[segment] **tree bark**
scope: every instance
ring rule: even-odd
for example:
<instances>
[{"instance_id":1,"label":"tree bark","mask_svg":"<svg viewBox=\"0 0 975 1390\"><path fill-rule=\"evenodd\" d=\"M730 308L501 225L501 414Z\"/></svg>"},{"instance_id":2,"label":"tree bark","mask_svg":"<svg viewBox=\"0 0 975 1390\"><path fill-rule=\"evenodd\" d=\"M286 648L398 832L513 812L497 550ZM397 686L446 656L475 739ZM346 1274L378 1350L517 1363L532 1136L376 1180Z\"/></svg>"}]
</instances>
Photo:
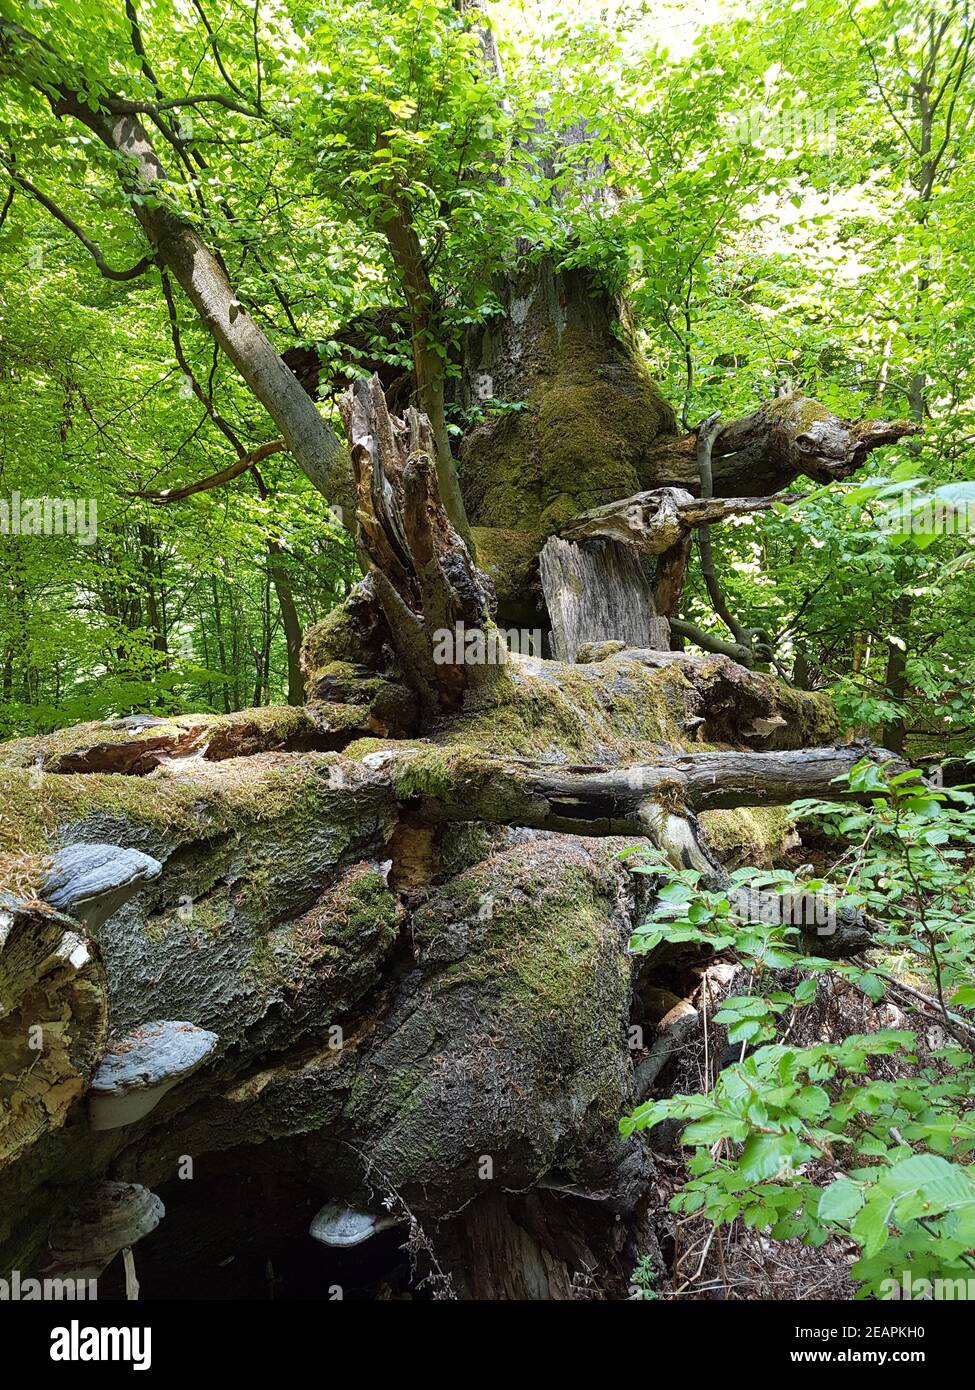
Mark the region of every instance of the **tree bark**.
<instances>
[{"instance_id":1,"label":"tree bark","mask_svg":"<svg viewBox=\"0 0 975 1390\"><path fill-rule=\"evenodd\" d=\"M304 704L304 681L301 664L302 629L286 568L283 562L283 552L277 541L270 538L266 541L270 574L274 587L286 640L288 672L288 689L287 700L289 705L298 706Z\"/></svg>"},{"instance_id":2,"label":"tree bark","mask_svg":"<svg viewBox=\"0 0 975 1390\"><path fill-rule=\"evenodd\" d=\"M491 661L483 649L480 658L468 659L466 637L486 639L494 597L489 582L477 569L462 538L454 528L439 498L434 439L427 419L411 408L403 421L390 417L379 379L375 376L368 382L358 382L343 399L341 407L352 449L358 496L358 519L362 542L389 630L404 671L424 706L430 711L458 708L467 693L491 685L502 659Z\"/></svg>"},{"instance_id":3,"label":"tree bark","mask_svg":"<svg viewBox=\"0 0 975 1390\"><path fill-rule=\"evenodd\" d=\"M653 582L640 555L613 540L602 540L579 546L552 536L546 543L540 558L542 585L552 627L552 648L556 659L574 662L581 646L610 640L639 648L669 648L669 625L656 611Z\"/></svg>"}]
</instances>

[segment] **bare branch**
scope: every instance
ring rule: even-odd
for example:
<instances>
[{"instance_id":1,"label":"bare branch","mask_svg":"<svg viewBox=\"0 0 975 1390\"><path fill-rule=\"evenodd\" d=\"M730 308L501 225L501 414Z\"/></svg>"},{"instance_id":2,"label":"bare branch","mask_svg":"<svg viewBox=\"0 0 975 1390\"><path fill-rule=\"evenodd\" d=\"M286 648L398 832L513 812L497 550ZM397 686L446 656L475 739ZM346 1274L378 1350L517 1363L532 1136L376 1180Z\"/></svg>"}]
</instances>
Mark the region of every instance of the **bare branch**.
<instances>
[{"instance_id":1,"label":"bare branch","mask_svg":"<svg viewBox=\"0 0 975 1390\"><path fill-rule=\"evenodd\" d=\"M152 253L144 256L138 263L126 270L116 270L107 263L99 247L70 216L45 194L15 170L10 169L11 177L58 221L79 240L92 257L101 274L106 278L119 282L132 280L148 271L155 263L155 257Z\"/></svg>"},{"instance_id":2,"label":"bare branch","mask_svg":"<svg viewBox=\"0 0 975 1390\"><path fill-rule=\"evenodd\" d=\"M218 38L212 27L200 0L193 0L194 7L209 37L216 64L221 75L227 84L242 100L246 100L246 95L230 76L225 67L220 52Z\"/></svg>"},{"instance_id":3,"label":"bare branch","mask_svg":"<svg viewBox=\"0 0 975 1390\"><path fill-rule=\"evenodd\" d=\"M216 474L181 487L157 491L139 490L132 492L132 496L158 504L165 505L180 501L192 495L220 487L253 468L266 458L285 449L286 445L282 438L264 443L253 451L244 455L226 468Z\"/></svg>"}]
</instances>

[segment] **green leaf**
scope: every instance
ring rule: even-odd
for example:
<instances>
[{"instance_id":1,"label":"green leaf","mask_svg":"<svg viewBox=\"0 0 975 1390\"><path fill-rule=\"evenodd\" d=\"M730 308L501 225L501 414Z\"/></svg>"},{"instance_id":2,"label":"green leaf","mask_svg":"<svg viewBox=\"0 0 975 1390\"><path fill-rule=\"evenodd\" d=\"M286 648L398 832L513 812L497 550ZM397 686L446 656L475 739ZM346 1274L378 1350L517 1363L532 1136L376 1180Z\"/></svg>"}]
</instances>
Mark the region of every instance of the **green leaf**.
<instances>
[{"instance_id":1,"label":"green leaf","mask_svg":"<svg viewBox=\"0 0 975 1390\"><path fill-rule=\"evenodd\" d=\"M851 1231L854 1236L861 1244L867 1256L872 1256L882 1248L889 1238L888 1218L889 1204L884 1196L876 1196L867 1201L856 1214L852 1222Z\"/></svg>"},{"instance_id":2,"label":"green leaf","mask_svg":"<svg viewBox=\"0 0 975 1390\"><path fill-rule=\"evenodd\" d=\"M795 1167L802 1147L795 1135L770 1135L761 1134L750 1136L744 1146L738 1165L739 1172L752 1183L779 1175L783 1170Z\"/></svg>"},{"instance_id":3,"label":"green leaf","mask_svg":"<svg viewBox=\"0 0 975 1390\"><path fill-rule=\"evenodd\" d=\"M864 1196L860 1187L845 1177L836 1180L822 1192L816 1213L821 1221L846 1221L855 1216L864 1203Z\"/></svg>"}]
</instances>

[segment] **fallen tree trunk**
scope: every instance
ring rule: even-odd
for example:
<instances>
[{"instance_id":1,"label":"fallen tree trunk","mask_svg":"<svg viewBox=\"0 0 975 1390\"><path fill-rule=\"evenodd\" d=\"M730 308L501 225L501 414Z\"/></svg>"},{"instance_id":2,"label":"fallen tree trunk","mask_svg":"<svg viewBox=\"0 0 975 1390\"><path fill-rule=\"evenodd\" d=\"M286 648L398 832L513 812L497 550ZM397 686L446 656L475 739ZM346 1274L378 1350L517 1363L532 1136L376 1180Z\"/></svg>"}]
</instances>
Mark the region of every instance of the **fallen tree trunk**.
<instances>
[{"instance_id":1,"label":"fallen tree trunk","mask_svg":"<svg viewBox=\"0 0 975 1390\"><path fill-rule=\"evenodd\" d=\"M389 768L393 786L419 798L421 814L436 820L481 819L581 834L606 835L646 834L647 805L697 811L786 804L804 797L826 797L837 800L869 801L870 794L851 791L841 781L855 765L865 760L902 766L896 756L863 741L843 746L785 752L727 752L662 755L656 763L604 769L551 768L545 765L481 758L472 766L465 750L452 757L441 752L399 755ZM424 777L429 770L437 784L436 798L424 795Z\"/></svg>"},{"instance_id":2,"label":"fallen tree trunk","mask_svg":"<svg viewBox=\"0 0 975 1390\"><path fill-rule=\"evenodd\" d=\"M33 1071L47 1119L15 1127L0 1172L0 1265L34 1270L58 1262L69 1233L105 1208L113 1227L97 1245L98 1262L110 1252L122 1195L154 1218L139 1239L139 1280L146 1291L164 1282L167 1242L219 1267L240 1223L226 1194L252 1178L291 1186L258 1220L258 1238L327 1207L345 1230L402 1232L386 1267L394 1288L448 1297L622 1297L635 1262L658 1258L650 1209L653 1157L642 1137L622 1138L617 1122L638 1094L629 1026L643 1017L627 943L641 917L620 851L652 844L717 885L726 880L705 824L715 808L779 805L799 795L848 795L833 780L876 749L835 745L835 717L822 700L718 658L701 661L647 648L589 651L582 666L514 657L492 636L491 591L441 507L424 418L391 419L376 381L358 384L343 405L352 444L367 581L307 642L308 709L118 721L13 744L1 753L4 832L17 920L46 922L57 891L104 968L84 978L88 1007L72 1002L73 977L38 995L48 963L9 971L10 1074L23 1076L28 1014L70 1004L70 1062ZM95 867L97 889L63 883L46 860L67 845L61 868ZM139 1096L122 1095L126 1059L152 1048ZM182 1171L188 1159L221 1194L202 1205ZM694 747L701 741L755 742L766 752ZM99 905L123 886L132 895L105 919ZM461 633L464 649L444 650L440 637ZM342 1282L323 1254L322 1279Z\"/></svg>"},{"instance_id":3,"label":"fallen tree trunk","mask_svg":"<svg viewBox=\"0 0 975 1390\"><path fill-rule=\"evenodd\" d=\"M589 1279L597 1297L620 1293L636 1255L653 1251L644 1202L652 1161L641 1140L620 1141L615 1120L633 1101L633 1067L626 1040L633 1002L627 941L638 918L618 850L650 837L667 846L702 806L785 799L797 789L816 791L868 750L859 747L809 754L663 753L650 742L639 764L581 770L476 751L477 741L369 740L340 752L287 751L279 732L235 717L213 720L221 757L210 759L201 730L146 774L127 753L128 773L43 770L92 765L82 754L67 763L62 735L13 746L2 779L24 848L36 854L64 836L139 848L164 867L96 932L105 974L78 1055L98 1059L106 1008L116 1035L154 1020L181 1019L218 1037L214 1056L134 1123L92 1135L86 1127L83 1066L57 1128L37 1133L0 1172L0 1262L27 1269L45 1263L47 1224L104 1179L149 1185L170 1213L139 1245L139 1278L150 1294L175 1231L194 1249L200 1236L186 1228L192 1184L179 1181L180 1156L193 1155L203 1174L290 1173L318 1206L328 1197L373 1211L384 1196L405 1202L417 1227L414 1282L438 1266L459 1295L567 1297ZM624 656L573 669L574 679L618 697L624 680L692 686L682 661L651 669ZM564 679L558 663L528 662L507 667L504 711L538 709L538 691ZM105 751L163 737L150 723L145 729L87 729L83 743ZM218 1201L196 1216L222 1254L232 1239L233 1209ZM459 1257L477 1230L486 1241L478 1259ZM313 721L314 711L288 711L280 720ZM655 824L652 807L665 808L672 822ZM707 678L718 693L728 672Z\"/></svg>"}]
</instances>

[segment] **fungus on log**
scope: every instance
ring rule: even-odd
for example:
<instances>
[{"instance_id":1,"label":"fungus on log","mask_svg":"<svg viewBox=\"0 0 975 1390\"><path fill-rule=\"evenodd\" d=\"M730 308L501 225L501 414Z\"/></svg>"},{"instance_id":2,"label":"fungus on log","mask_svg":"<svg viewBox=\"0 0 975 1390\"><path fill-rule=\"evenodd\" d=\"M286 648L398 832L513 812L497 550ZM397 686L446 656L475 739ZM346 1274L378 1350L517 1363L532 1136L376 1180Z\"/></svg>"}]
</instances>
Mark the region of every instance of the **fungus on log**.
<instances>
[{"instance_id":1,"label":"fungus on log","mask_svg":"<svg viewBox=\"0 0 975 1390\"><path fill-rule=\"evenodd\" d=\"M93 1130L102 1131L130 1125L144 1118L172 1088L198 1070L213 1053L218 1041L216 1034L187 1022L161 1021L143 1024L115 1042L101 1060L93 1078L88 1097L89 1122Z\"/></svg>"},{"instance_id":2,"label":"fungus on log","mask_svg":"<svg viewBox=\"0 0 975 1390\"><path fill-rule=\"evenodd\" d=\"M80 920L93 932L134 895L161 873L162 867L157 860L139 851L109 844L74 844L59 851L54 857L40 888L40 895L54 907Z\"/></svg>"},{"instance_id":3,"label":"fungus on log","mask_svg":"<svg viewBox=\"0 0 975 1390\"><path fill-rule=\"evenodd\" d=\"M340 1201L329 1201L317 1212L309 1227L309 1233L314 1240L329 1247L340 1248L353 1248L372 1238L378 1232L403 1224L401 1219L386 1212L379 1214L360 1211Z\"/></svg>"},{"instance_id":4,"label":"fungus on log","mask_svg":"<svg viewBox=\"0 0 975 1390\"><path fill-rule=\"evenodd\" d=\"M99 931L114 1016L123 1035L145 1019L198 1019L221 1036L220 1057L185 1091L185 1105L145 1107L174 1074L146 1064L146 1090L122 1096L139 1047L107 1064L111 1086L91 1091L93 1125L63 1124L44 1146L46 1166L37 1178L18 1162L0 1172L0 1237L5 1258L28 1268L39 1259L51 1200L63 1208L109 1172L139 1188L173 1181L181 1154L201 1155L230 1172L298 1174L334 1196L321 1220L361 1234L393 1219L366 1212L372 1192L405 1202L423 1237L427 1272L461 1297L571 1297L576 1272L596 1266L607 1290L624 1289L638 1251L655 1248L647 1210L654 1160L642 1138L623 1139L616 1126L640 1084L626 1040L638 968L625 946L640 916L619 852L654 842L677 864L695 864L712 884L728 881L706 831L712 809L779 805L802 795L851 796L832 781L881 749L837 743L837 720L825 700L723 659L668 652L649 631L630 649L597 630L575 651L583 666L522 657L471 662L467 649L441 661L438 633L492 636L492 591L440 507L429 432L421 415L391 418L376 381L357 384L342 404L353 444L367 579L306 645L309 710L188 717L192 725L100 725L8 746L0 755L12 787L25 787L38 760L47 771L41 847L86 833L144 847L161 866ZM92 1269L135 1237L118 1229L97 1247L68 1230L52 1242L61 1266ZM101 975L98 1023L69 1091L78 1102L105 1050L106 985ZM701 524L702 505L671 497L681 527ZM396 687L408 695L396 720L375 713ZM98 920L107 901L92 891L70 899ZM356 709L341 741L333 739L337 709ZM498 1182L487 1188L478 1167L486 1154L496 1163ZM138 1126L118 1122L131 1101L142 1113Z\"/></svg>"},{"instance_id":5,"label":"fungus on log","mask_svg":"<svg viewBox=\"0 0 975 1390\"><path fill-rule=\"evenodd\" d=\"M49 1264L46 1271L64 1277L83 1279L97 1278L117 1254L131 1249L134 1244L155 1229L165 1214L164 1205L156 1195L140 1184L105 1181L99 1184L76 1205L69 1207L52 1229L48 1241Z\"/></svg>"}]
</instances>

